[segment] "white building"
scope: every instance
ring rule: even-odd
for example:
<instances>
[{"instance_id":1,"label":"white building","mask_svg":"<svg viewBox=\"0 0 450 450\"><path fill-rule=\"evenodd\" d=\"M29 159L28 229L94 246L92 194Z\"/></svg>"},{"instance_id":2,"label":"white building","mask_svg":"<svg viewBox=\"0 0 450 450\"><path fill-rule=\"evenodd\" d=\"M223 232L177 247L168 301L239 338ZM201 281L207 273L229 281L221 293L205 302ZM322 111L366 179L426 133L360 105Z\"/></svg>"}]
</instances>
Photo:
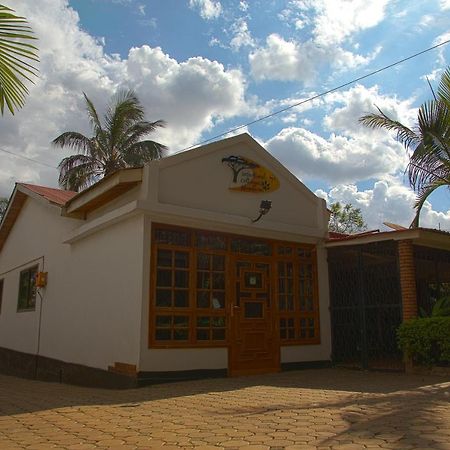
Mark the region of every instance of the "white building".
<instances>
[{"instance_id":1,"label":"white building","mask_svg":"<svg viewBox=\"0 0 450 450\"><path fill-rule=\"evenodd\" d=\"M208 375L237 375L279 371L285 368L329 362L331 353L327 262L324 244L327 234L328 214L324 200L317 197L246 133L153 162L142 168L120 170L79 194L20 183L16 185L0 230L0 371L47 379L108 385L134 385L138 382ZM37 272L48 272L47 286L40 288L33 286Z\"/></svg>"}]
</instances>

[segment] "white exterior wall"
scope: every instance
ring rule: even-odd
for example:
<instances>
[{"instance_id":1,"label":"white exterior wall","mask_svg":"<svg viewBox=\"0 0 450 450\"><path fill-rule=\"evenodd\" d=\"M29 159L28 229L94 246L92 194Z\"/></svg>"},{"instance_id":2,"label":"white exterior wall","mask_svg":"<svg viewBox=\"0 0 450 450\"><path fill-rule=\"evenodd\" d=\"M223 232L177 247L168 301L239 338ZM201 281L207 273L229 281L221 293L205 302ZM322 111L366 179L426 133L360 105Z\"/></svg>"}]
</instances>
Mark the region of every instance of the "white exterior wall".
<instances>
[{"instance_id":1,"label":"white exterior wall","mask_svg":"<svg viewBox=\"0 0 450 450\"><path fill-rule=\"evenodd\" d=\"M37 295L35 311L17 312L18 289L20 271L33 265L25 262L38 258L39 270L48 271L48 286L42 290L43 304L41 323L40 355L97 368L106 369L115 362L138 364L140 339L139 330L142 286L142 250L143 216L136 216L111 226L71 245L63 244L66 235L83 222L61 217L59 208L50 205L45 201L28 198L23 207L0 254L0 278L4 279L3 303L0 318L0 346L17 351L36 354L38 345L38 331L41 302Z\"/></svg>"},{"instance_id":2,"label":"white exterior wall","mask_svg":"<svg viewBox=\"0 0 450 450\"><path fill-rule=\"evenodd\" d=\"M331 338L329 311L328 272L325 251L322 244L327 232L328 219L324 201L316 197L271 156L244 138L239 142L233 142L231 146L224 145L220 142L206 149L199 149L167 159L153 162L144 169L143 191L150 194L146 197L141 197L140 205L147 215L144 236L146 252L144 259L144 274L150 274L151 222L162 223L250 236L304 243L317 244L321 344L317 345L286 346L281 348L281 362L330 360ZM162 349L148 349L149 321L149 278L144 281L141 330L141 351L139 368L143 371L160 371L202 369L226 369L228 365L228 348ZM220 161L231 154L249 158L269 169L280 179L280 189L270 193L256 193L232 192L228 188L232 180L232 170ZM258 215L259 206L261 199L273 201L271 211L256 224L250 220Z\"/></svg>"},{"instance_id":3,"label":"white exterior wall","mask_svg":"<svg viewBox=\"0 0 450 450\"><path fill-rule=\"evenodd\" d=\"M29 199L25 204L0 254L0 278L5 278L2 310L0 316L0 346L28 353L36 353L40 302L38 297L35 312L16 313L20 270L32 266L24 262L44 256L45 265L38 269L48 271L48 285L45 289L42 315L40 355L103 369L117 362L136 364L139 371L161 371L203 369L225 369L229 365L227 348L148 349L151 235L152 223L163 223L251 236L304 243L317 244L319 284L321 344L281 347L281 362L328 360L331 352L327 259L322 244L327 231L327 215L324 201L316 197L275 160L247 137L237 137L216 144L152 163L145 167L141 185L89 215L86 221L61 217L59 208L50 205L44 200ZM232 172L220 159L231 155L245 156L267 167L280 179L280 189L271 193L255 193L232 192L228 189L232 179ZM272 210L257 223L251 222L258 214L261 199L274 201Z\"/></svg>"}]
</instances>

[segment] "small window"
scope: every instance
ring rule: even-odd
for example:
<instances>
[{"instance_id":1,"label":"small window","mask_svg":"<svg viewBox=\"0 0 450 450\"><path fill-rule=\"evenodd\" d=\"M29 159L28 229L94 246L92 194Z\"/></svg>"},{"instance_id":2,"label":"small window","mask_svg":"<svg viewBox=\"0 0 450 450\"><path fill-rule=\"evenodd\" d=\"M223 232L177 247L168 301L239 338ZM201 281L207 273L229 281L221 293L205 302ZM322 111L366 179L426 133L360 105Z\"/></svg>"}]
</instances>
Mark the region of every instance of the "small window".
<instances>
[{"instance_id":1,"label":"small window","mask_svg":"<svg viewBox=\"0 0 450 450\"><path fill-rule=\"evenodd\" d=\"M19 292L18 305L18 311L31 310L35 310L36 298L36 278L38 267L36 266L23 271L20 274Z\"/></svg>"},{"instance_id":2,"label":"small window","mask_svg":"<svg viewBox=\"0 0 450 450\"><path fill-rule=\"evenodd\" d=\"M2 280L4 279L0 280L0 313L1 315L2 305L3 289L4 284L4 280Z\"/></svg>"}]
</instances>

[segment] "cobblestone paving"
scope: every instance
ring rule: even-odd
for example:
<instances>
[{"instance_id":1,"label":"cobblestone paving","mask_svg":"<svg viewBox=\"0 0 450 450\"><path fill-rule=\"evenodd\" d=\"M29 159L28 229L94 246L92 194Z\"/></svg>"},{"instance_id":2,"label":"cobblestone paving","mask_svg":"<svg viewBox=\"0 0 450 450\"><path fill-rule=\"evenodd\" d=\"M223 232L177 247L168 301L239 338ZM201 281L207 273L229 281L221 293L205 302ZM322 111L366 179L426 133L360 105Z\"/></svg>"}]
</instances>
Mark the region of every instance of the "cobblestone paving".
<instances>
[{"instance_id":1,"label":"cobblestone paving","mask_svg":"<svg viewBox=\"0 0 450 450\"><path fill-rule=\"evenodd\" d=\"M166 450L183 448L264 450L295 449L450 449L450 383L442 378L396 374L360 372L341 369L299 371L231 379L218 379L167 384L125 391L93 389L0 376L0 449L86 449L97 448L120 449L149 449L162 447Z\"/></svg>"}]
</instances>

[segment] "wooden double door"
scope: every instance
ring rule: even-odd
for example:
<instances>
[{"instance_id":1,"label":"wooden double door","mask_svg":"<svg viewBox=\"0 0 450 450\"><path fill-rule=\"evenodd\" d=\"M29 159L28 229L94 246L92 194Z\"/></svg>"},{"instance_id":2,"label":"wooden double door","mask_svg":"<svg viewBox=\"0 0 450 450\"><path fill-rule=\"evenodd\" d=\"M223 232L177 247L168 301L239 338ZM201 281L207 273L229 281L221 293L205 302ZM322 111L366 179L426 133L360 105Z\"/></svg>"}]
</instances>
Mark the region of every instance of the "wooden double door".
<instances>
[{"instance_id":1,"label":"wooden double door","mask_svg":"<svg viewBox=\"0 0 450 450\"><path fill-rule=\"evenodd\" d=\"M274 288L274 277L272 264L261 258L235 258L231 262L231 282L234 289L230 315L231 322L228 372L230 376L276 372L280 370L280 347L279 332L277 324L275 298L273 294Z\"/></svg>"}]
</instances>

